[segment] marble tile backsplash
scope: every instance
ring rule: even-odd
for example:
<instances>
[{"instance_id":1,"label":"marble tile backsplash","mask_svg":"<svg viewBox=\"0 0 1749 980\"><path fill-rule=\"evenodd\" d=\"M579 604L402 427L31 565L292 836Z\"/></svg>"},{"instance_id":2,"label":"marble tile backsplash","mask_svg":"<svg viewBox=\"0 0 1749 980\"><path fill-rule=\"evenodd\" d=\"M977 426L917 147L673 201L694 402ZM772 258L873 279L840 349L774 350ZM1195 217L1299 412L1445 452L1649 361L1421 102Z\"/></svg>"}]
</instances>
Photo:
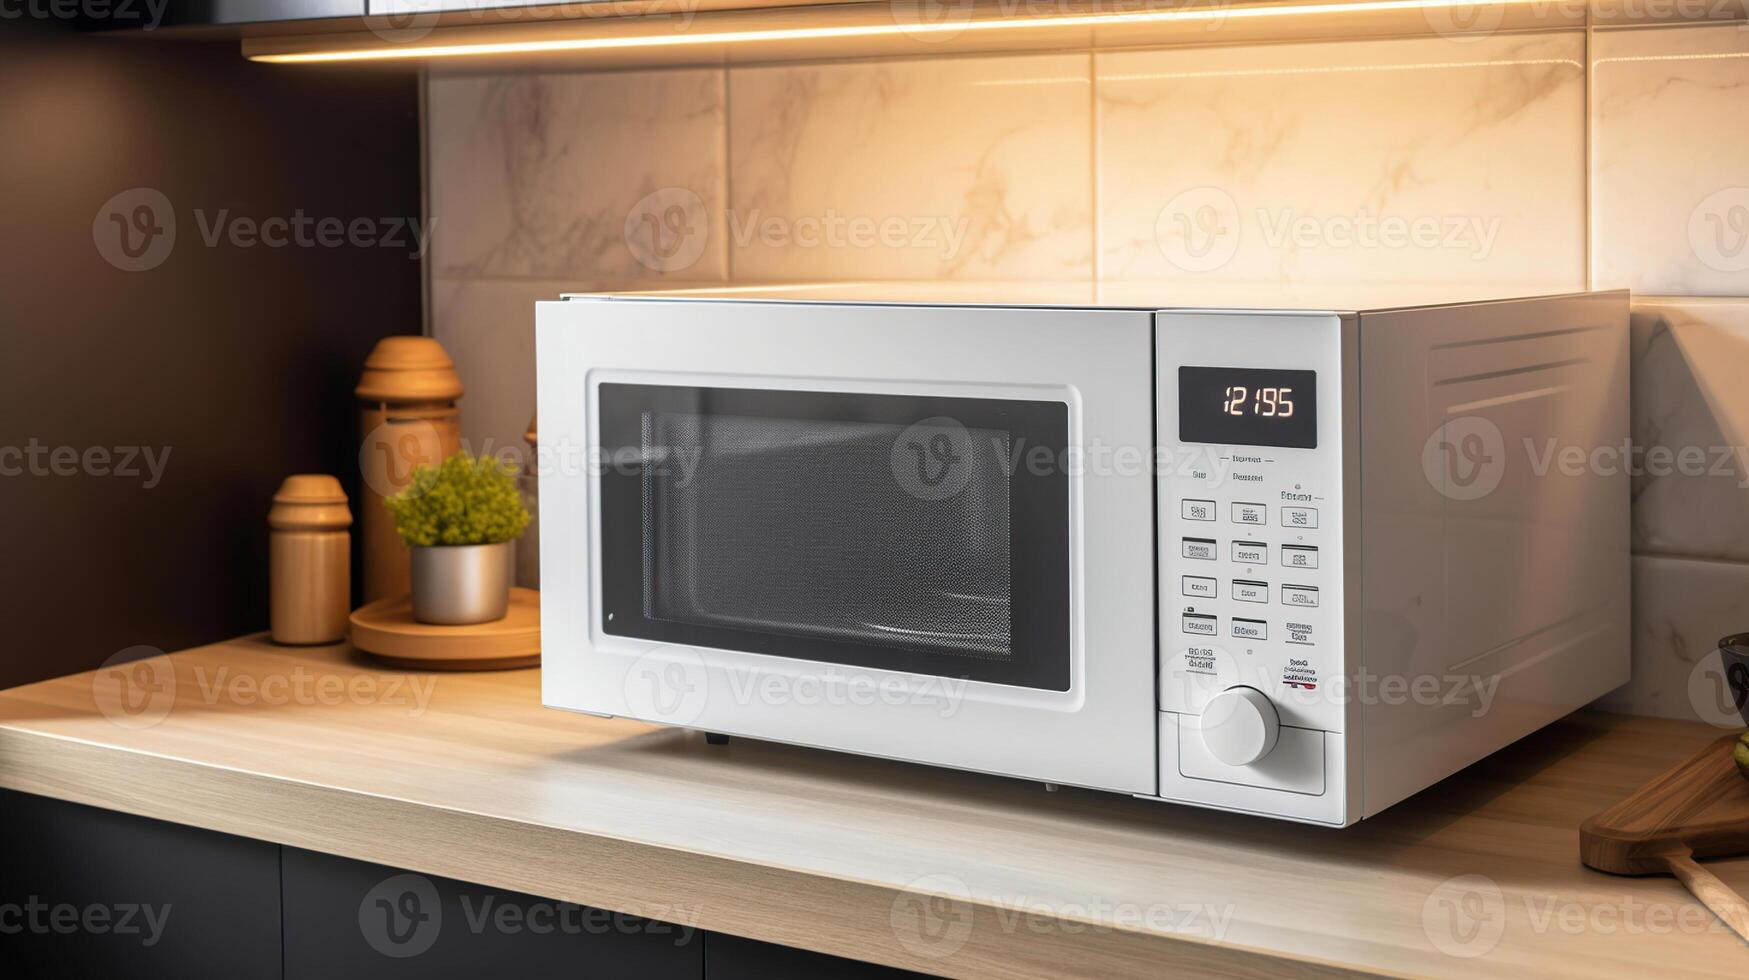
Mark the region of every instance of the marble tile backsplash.
<instances>
[{"instance_id":1,"label":"marble tile backsplash","mask_svg":"<svg viewBox=\"0 0 1749 980\"><path fill-rule=\"evenodd\" d=\"M1631 368L1633 440L1642 457L1634 488L1634 544L1637 551L1749 562L1749 448L1749 326L1749 300L1644 298L1637 302L1633 320Z\"/></svg>"},{"instance_id":2,"label":"marble tile backsplash","mask_svg":"<svg viewBox=\"0 0 1749 980\"><path fill-rule=\"evenodd\" d=\"M1749 450L1749 316L1749 31L1723 26L1354 41L627 72L434 70L427 83L430 327L457 360L465 382L464 434L475 448L517 446L533 406L533 301L577 290L821 280L1055 280L1154 289L1169 297L1284 296L1298 287L1352 287L1403 302L1417 293L1493 295L1591 288L1634 288L1633 375L1635 681L1602 702L1607 708L1675 717L1706 717L1689 684L1697 662L1723 633L1749 629Z\"/></svg>"},{"instance_id":3,"label":"marble tile backsplash","mask_svg":"<svg viewBox=\"0 0 1749 980\"><path fill-rule=\"evenodd\" d=\"M1600 700L1597 706L1620 712L1703 721L1725 728L1742 727L1718 668L1717 641L1722 637L1745 630L1749 591L1749 564L1638 554L1633 565L1633 682Z\"/></svg>"},{"instance_id":4,"label":"marble tile backsplash","mask_svg":"<svg viewBox=\"0 0 1749 980\"><path fill-rule=\"evenodd\" d=\"M724 81L716 69L598 74L570 73L432 77L427 87L428 195L434 234L430 267L434 278L538 278L607 280L670 275L695 280L721 279L726 273L722 227L726 174L723 152ZM677 254L657 255L641 212L691 231ZM671 217L667 205L682 208ZM658 228L666 240L672 228Z\"/></svg>"},{"instance_id":5,"label":"marble tile backsplash","mask_svg":"<svg viewBox=\"0 0 1749 980\"><path fill-rule=\"evenodd\" d=\"M1093 272L1091 86L1088 54L752 68L729 72L730 267L734 278L744 281L949 278L1087 280Z\"/></svg>"},{"instance_id":6,"label":"marble tile backsplash","mask_svg":"<svg viewBox=\"0 0 1749 980\"><path fill-rule=\"evenodd\" d=\"M1460 45L1442 38L1110 53L1098 56L1101 277L1178 282L1215 278L1267 284L1291 282L1474 284L1485 291L1523 294L1584 288L1584 46L1581 34L1500 36Z\"/></svg>"},{"instance_id":7,"label":"marble tile backsplash","mask_svg":"<svg viewBox=\"0 0 1749 980\"><path fill-rule=\"evenodd\" d=\"M1626 287L1645 294L1749 296L1749 66L1749 30L1726 26L1598 33L1593 44L1594 155L1593 166L1595 284L1601 288Z\"/></svg>"}]
</instances>

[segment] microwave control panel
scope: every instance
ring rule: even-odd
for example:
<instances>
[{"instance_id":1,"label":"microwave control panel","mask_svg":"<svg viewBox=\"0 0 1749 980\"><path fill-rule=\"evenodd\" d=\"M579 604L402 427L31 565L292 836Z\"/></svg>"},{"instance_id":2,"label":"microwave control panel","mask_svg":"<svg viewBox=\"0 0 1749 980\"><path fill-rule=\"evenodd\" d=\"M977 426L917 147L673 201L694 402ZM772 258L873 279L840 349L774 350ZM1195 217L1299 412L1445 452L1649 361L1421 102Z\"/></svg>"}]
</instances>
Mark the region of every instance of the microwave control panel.
<instances>
[{"instance_id":1,"label":"microwave control panel","mask_svg":"<svg viewBox=\"0 0 1749 980\"><path fill-rule=\"evenodd\" d=\"M1156 321L1158 474L1159 710L1194 719L1223 691L1249 687L1267 698L1282 726L1339 733L1344 730L1343 472L1341 318L1331 313L1236 313L1211 311L1160 313Z\"/></svg>"}]
</instances>

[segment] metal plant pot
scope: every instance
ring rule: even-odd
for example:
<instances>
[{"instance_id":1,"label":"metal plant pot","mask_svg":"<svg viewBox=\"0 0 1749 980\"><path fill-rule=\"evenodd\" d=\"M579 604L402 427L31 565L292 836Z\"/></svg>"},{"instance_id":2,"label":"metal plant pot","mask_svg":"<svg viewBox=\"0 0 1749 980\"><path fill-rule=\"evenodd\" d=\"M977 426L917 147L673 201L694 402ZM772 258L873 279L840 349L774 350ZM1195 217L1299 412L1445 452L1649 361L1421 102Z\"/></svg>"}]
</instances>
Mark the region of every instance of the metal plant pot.
<instances>
[{"instance_id":1,"label":"metal plant pot","mask_svg":"<svg viewBox=\"0 0 1749 980\"><path fill-rule=\"evenodd\" d=\"M422 623L444 625L461 625L491 622L504 618L508 612L510 587L514 572L513 542L483 545L411 547L412 609L414 619Z\"/></svg>"}]
</instances>

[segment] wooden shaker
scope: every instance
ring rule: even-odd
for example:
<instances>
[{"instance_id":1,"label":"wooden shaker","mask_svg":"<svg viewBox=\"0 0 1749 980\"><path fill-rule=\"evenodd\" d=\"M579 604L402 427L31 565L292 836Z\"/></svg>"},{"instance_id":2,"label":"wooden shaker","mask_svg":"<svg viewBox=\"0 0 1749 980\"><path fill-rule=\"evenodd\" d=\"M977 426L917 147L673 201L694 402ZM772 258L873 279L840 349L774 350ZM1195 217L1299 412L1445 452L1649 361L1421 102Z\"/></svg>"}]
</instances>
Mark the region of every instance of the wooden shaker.
<instances>
[{"instance_id":1,"label":"wooden shaker","mask_svg":"<svg viewBox=\"0 0 1749 980\"><path fill-rule=\"evenodd\" d=\"M347 636L350 602L350 526L353 521L341 483L331 475L305 474L287 477L275 497L269 513L270 539L270 611L271 639L280 644L324 644L338 642Z\"/></svg>"},{"instance_id":2,"label":"wooden shaker","mask_svg":"<svg viewBox=\"0 0 1749 980\"><path fill-rule=\"evenodd\" d=\"M450 356L435 339L421 336L392 336L380 340L367 359L355 393L361 404L361 486L360 509L363 597L366 602L408 594L411 589L410 554L396 532L393 518L382 500L408 485L415 465L435 466L461 449L460 417L457 402L464 390Z\"/></svg>"}]
</instances>

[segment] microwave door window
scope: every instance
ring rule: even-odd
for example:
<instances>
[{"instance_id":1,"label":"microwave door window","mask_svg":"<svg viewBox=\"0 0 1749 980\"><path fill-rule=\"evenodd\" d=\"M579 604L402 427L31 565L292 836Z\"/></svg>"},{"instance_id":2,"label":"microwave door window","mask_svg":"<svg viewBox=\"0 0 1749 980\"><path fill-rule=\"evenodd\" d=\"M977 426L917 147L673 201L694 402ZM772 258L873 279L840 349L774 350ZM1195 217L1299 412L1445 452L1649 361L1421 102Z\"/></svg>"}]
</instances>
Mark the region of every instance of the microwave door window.
<instances>
[{"instance_id":1,"label":"microwave door window","mask_svg":"<svg viewBox=\"0 0 1749 980\"><path fill-rule=\"evenodd\" d=\"M882 423L663 413L652 414L645 458L672 457L686 465L646 468L645 564L648 571L647 615L659 619L871 643L937 648L959 656L1012 657L1008 482L1004 471L1008 434L993 430L968 431L965 446L934 466L968 470L963 491L937 501L912 494L890 473L870 473L870 462L888 454L905 427ZM926 451L917 467L927 470L932 461Z\"/></svg>"},{"instance_id":2,"label":"microwave door window","mask_svg":"<svg viewBox=\"0 0 1749 980\"><path fill-rule=\"evenodd\" d=\"M1068 677L1067 478L1058 467L1016 467L1016 447L1059 444L1066 438L1066 412L1061 403L603 384L600 391L604 441L619 464L602 475L606 631L650 639L803 659L1066 690Z\"/></svg>"}]
</instances>

